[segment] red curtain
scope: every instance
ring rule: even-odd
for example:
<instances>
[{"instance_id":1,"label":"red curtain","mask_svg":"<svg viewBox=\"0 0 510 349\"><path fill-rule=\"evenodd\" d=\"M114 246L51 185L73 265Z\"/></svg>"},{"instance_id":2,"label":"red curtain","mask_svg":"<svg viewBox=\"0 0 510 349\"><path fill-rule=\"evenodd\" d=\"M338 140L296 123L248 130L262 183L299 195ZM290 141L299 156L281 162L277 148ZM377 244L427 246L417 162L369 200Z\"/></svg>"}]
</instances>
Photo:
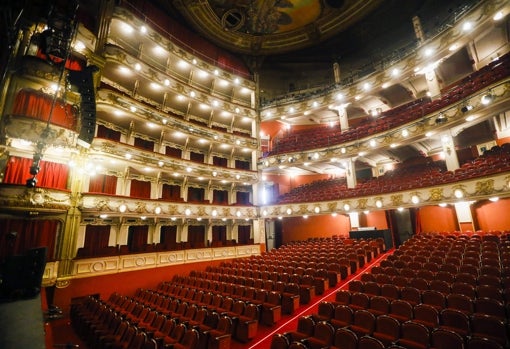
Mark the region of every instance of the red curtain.
<instances>
[{"instance_id":1,"label":"red curtain","mask_svg":"<svg viewBox=\"0 0 510 349\"><path fill-rule=\"evenodd\" d=\"M177 227L178 226L172 225L168 226L163 226L161 227L160 236L160 242L164 245L166 249L171 249L176 247Z\"/></svg>"},{"instance_id":2,"label":"red curtain","mask_svg":"<svg viewBox=\"0 0 510 349\"><path fill-rule=\"evenodd\" d=\"M216 156L213 156L213 165L216 166L227 167L228 160L225 158L220 157Z\"/></svg>"},{"instance_id":3,"label":"red curtain","mask_svg":"<svg viewBox=\"0 0 510 349\"><path fill-rule=\"evenodd\" d=\"M237 204L248 205L250 204L250 193L248 192L236 192L236 200Z\"/></svg>"},{"instance_id":4,"label":"red curtain","mask_svg":"<svg viewBox=\"0 0 510 349\"><path fill-rule=\"evenodd\" d=\"M97 132L97 137L111 140L115 141L120 142L121 137L121 133L120 131L116 131L108 128L103 125L98 125Z\"/></svg>"},{"instance_id":5,"label":"red curtain","mask_svg":"<svg viewBox=\"0 0 510 349\"><path fill-rule=\"evenodd\" d=\"M250 242L251 226L249 225L242 225L238 226L238 243L241 244L247 244Z\"/></svg>"},{"instance_id":6,"label":"red curtain","mask_svg":"<svg viewBox=\"0 0 510 349\"><path fill-rule=\"evenodd\" d=\"M171 200L175 201L181 199L180 194L180 186L177 185L163 184L162 193L162 199L167 200Z\"/></svg>"},{"instance_id":7,"label":"red curtain","mask_svg":"<svg viewBox=\"0 0 510 349\"><path fill-rule=\"evenodd\" d=\"M116 195L117 177L113 176L96 174L96 175L90 178L89 187L89 193L98 193L109 194Z\"/></svg>"},{"instance_id":8,"label":"red curtain","mask_svg":"<svg viewBox=\"0 0 510 349\"><path fill-rule=\"evenodd\" d=\"M147 150L154 151L154 143L153 141L149 141L144 139L134 137L134 146L138 148Z\"/></svg>"},{"instance_id":9,"label":"red curtain","mask_svg":"<svg viewBox=\"0 0 510 349\"><path fill-rule=\"evenodd\" d=\"M204 163L204 154L194 152L190 152L190 160L194 162L200 163Z\"/></svg>"},{"instance_id":10,"label":"red curtain","mask_svg":"<svg viewBox=\"0 0 510 349\"><path fill-rule=\"evenodd\" d=\"M85 63L80 60L77 58L73 57L69 57L65 64L65 68L66 68L70 70L80 71L82 70ZM44 53L41 49L39 49L36 54L36 56L42 59L46 60L50 60L54 63L60 63L64 60L62 58L56 57L52 55L49 56Z\"/></svg>"},{"instance_id":11,"label":"red curtain","mask_svg":"<svg viewBox=\"0 0 510 349\"><path fill-rule=\"evenodd\" d=\"M190 242L192 247L196 248L199 247L204 247L205 245L205 226L201 225L191 225L189 226L188 227L188 242Z\"/></svg>"},{"instance_id":12,"label":"red curtain","mask_svg":"<svg viewBox=\"0 0 510 349\"><path fill-rule=\"evenodd\" d=\"M45 121L47 121L50 114L53 101L53 97L34 90L26 89L22 89L17 94L14 103L12 114L19 116L26 116ZM75 110L72 105L67 104L60 100L58 100L54 106L50 122L53 124L73 130L76 130L76 124L77 118Z\"/></svg>"},{"instance_id":13,"label":"red curtain","mask_svg":"<svg viewBox=\"0 0 510 349\"><path fill-rule=\"evenodd\" d=\"M67 165L45 161L41 160L40 163L40 170L36 177L38 181L37 186L48 188L61 189L67 189L67 182L69 169ZM11 157L7 164L4 177L4 183L15 184L25 184L27 179L31 178L30 170L33 160L28 158Z\"/></svg>"},{"instance_id":14,"label":"red curtain","mask_svg":"<svg viewBox=\"0 0 510 349\"><path fill-rule=\"evenodd\" d=\"M213 203L216 204L228 204L228 191L224 190L213 190Z\"/></svg>"},{"instance_id":15,"label":"red curtain","mask_svg":"<svg viewBox=\"0 0 510 349\"><path fill-rule=\"evenodd\" d=\"M222 242L226 241L226 226L213 226L212 229L212 240L213 242L217 241L221 241Z\"/></svg>"},{"instance_id":16,"label":"red curtain","mask_svg":"<svg viewBox=\"0 0 510 349\"><path fill-rule=\"evenodd\" d=\"M130 197L146 198L150 198L151 184L150 182L135 180L134 178L131 182Z\"/></svg>"},{"instance_id":17,"label":"red curtain","mask_svg":"<svg viewBox=\"0 0 510 349\"><path fill-rule=\"evenodd\" d=\"M167 146L165 149L165 155L177 158L181 158L182 156L182 150L178 148L175 148Z\"/></svg>"},{"instance_id":18,"label":"red curtain","mask_svg":"<svg viewBox=\"0 0 510 349\"><path fill-rule=\"evenodd\" d=\"M202 188L188 187L188 202L200 202L204 201L204 192L205 192L204 188Z\"/></svg>"},{"instance_id":19,"label":"red curtain","mask_svg":"<svg viewBox=\"0 0 510 349\"><path fill-rule=\"evenodd\" d=\"M107 226L88 225L86 228L84 246L84 250L87 251L91 255L100 255L102 252L102 250L108 247L109 238L110 234L110 226L106 225Z\"/></svg>"},{"instance_id":20,"label":"red curtain","mask_svg":"<svg viewBox=\"0 0 510 349\"><path fill-rule=\"evenodd\" d=\"M53 220L33 220L11 219L0 219L0 225L2 228L0 231L0 261L5 259L7 256L24 254L30 249L40 247L47 247L47 261L55 260L55 249L58 230L60 226L59 221Z\"/></svg>"},{"instance_id":21,"label":"red curtain","mask_svg":"<svg viewBox=\"0 0 510 349\"><path fill-rule=\"evenodd\" d=\"M147 243L148 239L148 228L147 224L142 226L130 226L128 233L128 243L129 251L134 252L143 251L144 247Z\"/></svg>"},{"instance_id":22,"label":"red curtain","mask_svg":"<svg viewBox=\"0 0 510 349\"><path fill-rule=\"evenodd\" d=\"M241 160L235 160L235 168L237 169L241 169L250 170L250 162Z\"/></svg>"}]
</instances>

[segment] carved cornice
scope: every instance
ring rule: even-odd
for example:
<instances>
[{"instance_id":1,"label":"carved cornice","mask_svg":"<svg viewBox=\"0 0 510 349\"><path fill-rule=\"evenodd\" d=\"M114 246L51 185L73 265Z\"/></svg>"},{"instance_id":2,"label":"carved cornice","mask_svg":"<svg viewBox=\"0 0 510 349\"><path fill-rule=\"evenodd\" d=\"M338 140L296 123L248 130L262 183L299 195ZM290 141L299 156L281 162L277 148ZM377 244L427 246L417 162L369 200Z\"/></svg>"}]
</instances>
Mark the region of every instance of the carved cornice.
<instances>
[{"instance_id":1,"label":"carved cornice","mask_svg":"<svg viewBox=\"0 0 510 349\"><path fill-rule=\"evenodd\" d=\"M146 150L136 148L132 146L113 141L95 138L89 151L89 155L101 155L106 154L119 159L124 159L126 153L130 153L133 157L129 161L134 165L138 165L142 167L152 166L156 169L180 173L187 176L187 168L191 166L194 175L201 176L211 179L215 179L220 178L231 182L248 183L255 183L258 179L258 173L253 171L225 168L207 164L194 163L190 161L172 158ZM159 162L164 163L161 167ZM216 171L216 176L212 174Z\"/></svg>"},{"instance_id":2,"label":"carved cornice","mask_svg":"<svg viewBox=\"0 0 510 349\"><path fill-rule=\"evenodd\" d=\"M44 131L49 135L45 140L47 145L66 147L75 147L78 135L78 132L52 124L49 125L49 132L45 131L48 129L48 125L47 121L39 120L29 117L9 115L4 115L1 127L1 134L6 137L22 139L36 144L41 139L41 135Z\"/></svg>"},{"instance_id":3,"label":"carved cornice","mask_svg":"<svg viewBox=\"0 0 510 349\"><path fill-rule=\"evenodd\" d=\"M402 207L418 207L446 203L450 204L461 201L472 201L488 199L495 196L504 197L510 197L510 172L495 175L438 186L423 188L418 188L397 192L359 197L341 199L334 201L273 205L260 207L261 217L266 218L285 217L339 213L344 214L351 212L361 212L367 210L376 211L380 210L395 209ZM461 190L464 196L460 199L455 196L456 189ZM420 198L418 203L413 203L413 196ZM349 210L345 209L347 203Z\"/></svg>"},{"instance_id":4,"label":"carved cornice","mask_svg":"<svg viewBox=\"0 0 510 349\"><path fill-rule=\"evenodd\" d=\"M84 216L107 214L111 216L137 217L141 216L166 218L171 217L191 218L216 219L222 218L239 219L254 219L258 217L257 207L237 206L224 206L200 204L182 203L176 203L146 199L146 200L124 197L89 194L83 194L79 207ZM123 204L125 207L125 211L120 213L120 209ZM160 213L156 213L157 206L160 210Z\"/></svg>"},{"instance_id":5,"label":"carved cornice","mask_svg":"<svg viewBox=\"0 0 510 349\"><path fill-rule=\"evenodd\" d=\"M70 192L41 188L29 188L19 185L0 184L0 206L4 212L10 210L17 211L22 210L34 214L41 212L53 211L54 212L66 212L72 207L72 196Z\"/></svg>"}]
</instances>

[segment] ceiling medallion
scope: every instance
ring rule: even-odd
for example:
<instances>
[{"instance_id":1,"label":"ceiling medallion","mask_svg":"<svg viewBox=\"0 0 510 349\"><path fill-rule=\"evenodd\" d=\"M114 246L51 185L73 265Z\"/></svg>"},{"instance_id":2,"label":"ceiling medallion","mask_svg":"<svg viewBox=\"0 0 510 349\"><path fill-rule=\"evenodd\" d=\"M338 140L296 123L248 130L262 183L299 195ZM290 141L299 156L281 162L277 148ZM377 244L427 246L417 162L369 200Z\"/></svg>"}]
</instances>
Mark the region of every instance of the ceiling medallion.
<instances>
[{"instance_id":1,"label":"ceiling medallion","mask_svg":"<svg viewBox=\"0 0 510 349\"><path fill-rule=\"evenodd\" d=\"M339 33L366 16L381 4L381 0L350 1L344 0L282 0L248 1L225 1L219 0L197 1L177 0L173 3L190 24L210 40L218 45L235 52L253 55L266 55L287 52L316 44Z\"/></svg>"}]
</instances>

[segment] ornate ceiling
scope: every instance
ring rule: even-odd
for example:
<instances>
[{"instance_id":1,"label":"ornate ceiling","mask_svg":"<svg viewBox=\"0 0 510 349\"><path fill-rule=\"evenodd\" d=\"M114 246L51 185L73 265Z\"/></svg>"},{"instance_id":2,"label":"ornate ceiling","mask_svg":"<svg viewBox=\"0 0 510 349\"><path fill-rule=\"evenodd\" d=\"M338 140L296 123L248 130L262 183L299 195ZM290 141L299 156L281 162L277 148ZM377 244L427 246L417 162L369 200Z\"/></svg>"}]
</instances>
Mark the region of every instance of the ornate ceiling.
<instances>
[{"instance_id":1,"label":"ornate ceiling","mask_svg":"<svg viewBox=\"0 0 510 349\"><path fill-rule=\"evenodd\" d=\"M231 51L253 56L262 56L278 54L315 45L343 31L366 16L381 4L382 0L366 0L362 1L350 0L224 0L191 1L187 0L175 0L171 3L193 27L197 31L218 45Z\"/></svg>"}]
</instances>

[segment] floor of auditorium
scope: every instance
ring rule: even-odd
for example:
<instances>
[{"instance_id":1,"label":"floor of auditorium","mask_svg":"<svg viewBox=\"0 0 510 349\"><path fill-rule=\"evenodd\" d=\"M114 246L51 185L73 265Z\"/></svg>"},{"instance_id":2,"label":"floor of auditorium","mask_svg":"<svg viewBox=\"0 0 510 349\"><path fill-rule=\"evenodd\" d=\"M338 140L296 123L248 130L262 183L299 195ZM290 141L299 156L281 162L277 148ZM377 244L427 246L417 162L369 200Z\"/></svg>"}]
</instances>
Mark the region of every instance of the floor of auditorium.
<instances>
[{"instance_id":1,"label":"floor of auditorium","mask_svg":"<svg viewBox=\"0 0 510 349\"><path fill-rule=\"evenodd\" d=\"M350 282L353 280L359 279L362 274L367 272L374 266L379 265L380 261L385 259L392 251L380 255L355 273L328 290L323 294L315 297L309 304L303 305L296 310L292 315L283 315L280 321L271 327L259 326L257 335L253 340L248 343L243 343L233 340L231 342L231 349L261 349L270 348L272 338L275 333L282 333L296 328L298 318L303 315L312 314L317 312L318 305L322 300L331 301L335 300L335 292L340 289L347 289ZM75 335L70 323L69 318L65 317L64 318L48 322L45 329L46 333L46 348L70 348L78 346L83 349L88 347Z\"/></svg>"}]
</instances>

